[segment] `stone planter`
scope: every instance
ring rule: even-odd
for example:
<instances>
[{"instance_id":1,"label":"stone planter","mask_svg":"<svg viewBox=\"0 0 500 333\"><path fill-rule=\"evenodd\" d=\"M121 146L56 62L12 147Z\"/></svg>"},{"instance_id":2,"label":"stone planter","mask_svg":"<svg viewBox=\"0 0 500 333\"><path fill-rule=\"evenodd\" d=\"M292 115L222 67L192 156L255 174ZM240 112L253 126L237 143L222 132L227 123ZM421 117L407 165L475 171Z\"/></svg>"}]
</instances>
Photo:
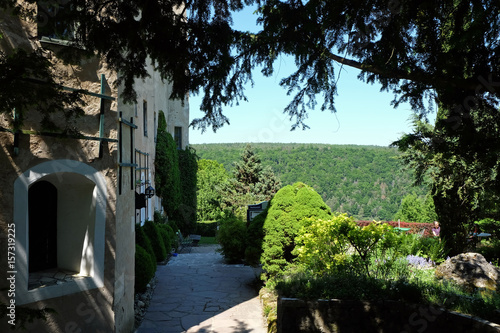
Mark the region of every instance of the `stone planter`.
<instances>
[{"instance_id":1,"label":"stone planter","mask_svg":"<svg viewBox=\"0 0 500 333\"><path fill-rule=\"evenodd\" d=\"M487 333L500 332L500 326L482 319L461 314L434 307L393 301L370 301L329 300L307 301L291 298L278 298L277 329L278 333L320 332L325 333L342 332L396 332L401 333L420 332L431 333L435 332L474 333Z\"/></svg>"}]
</instances>

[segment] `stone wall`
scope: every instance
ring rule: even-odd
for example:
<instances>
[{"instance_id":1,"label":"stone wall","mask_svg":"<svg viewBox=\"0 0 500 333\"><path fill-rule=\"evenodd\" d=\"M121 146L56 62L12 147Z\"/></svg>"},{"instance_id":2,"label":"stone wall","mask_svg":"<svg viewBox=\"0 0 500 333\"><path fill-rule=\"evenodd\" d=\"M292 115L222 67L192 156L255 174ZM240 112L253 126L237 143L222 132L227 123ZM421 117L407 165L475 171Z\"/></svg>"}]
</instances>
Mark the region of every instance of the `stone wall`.
<instances>
[{"instance_id":1,"label":"stone wall","mask_svg":"<svg viewBox=\"0 0 500 333\"><path fill-rule=\"evenodd\" d=\"M159 110L165 112L168 122L168 130L173 136L176 125L183 127L183 148L188 144L189 111L187 102L169 100L171 85L159 77L151 63L147 67L150 77L134 82L138 97L137 104L126 104L120 99L121 87L117 86L118 74L108 69L104 61L97 57L68 65L57 59L56 50L66 47L62 44L39 41L36 24L5 13L0 8L0 50L7 54L20 47L29 52L40 51L53 63L53 73L56 81L67 87L101 94L101 75L105 76L104 94L113 97L114 101L104 100L104 138L112 140L101 144L98 140L66 138L41 135L40 115L36 109L27 111L22 129L31 133L19 135L19 148L14 150L14 134L0 130L0 163L2 174L0 178L0 250L6 252L10 243L9 234L13 228L19 231L16 237L16 267L22 267L17 271L15 296L0 292L0 306L17 299L19 305L34 309L48 308L56 311L49 314L46 322L38 320L26 327L28 332L131 332L134 324L134 285L135 225L138 221L137 213L145 219L152 219L154 210L161 209L158 198L149 199L147 209L135 210L135 192L144 193L145 186L136 182L143 171L154 188L155 137ZM58 216L58 220L64 220L63 228L58 229L57 243L71 244L70 235L62 235L60 230L74 232L71 223L81 219L81 227L87 222L91 230L75 244L84 247L80 260L81 265L86 265L84 276L70 283L41 288L29 289L28 282L29 235L28 224L28 187L41 179L57 184L59 193L71 195L63 199L65 216L71 216L71 197L80 199L83 195L73 195L74 189L83 188L82 184L73 185L72 181L83 180L84 185L95 186L94 195L88 189L82 192L88 193L89 215L94 214L96 218L81 217L70 219ZM51 120L62 129L73 128L88 137L100 137L101 98L84 94L84 116L69 120L54 113ZM0 289L9 291L9 261L7 255L0 255ZM128 166L120 168L119 163L136 163L136 149L148 154L149 171L137 170ZM2 113L0 117L0 126L5 129L12 129L12 114ZM8 318L0 318L0 332L9 331ZM120 122L120 114L123 119L136 125L137 129L131 132L128 126ZM143 106L147 103L147 122L144 121ZM65 254L65 259L71 260L75 255ZM74 214L87 211L80 207ZM16 195L16 183L22 191ZM35 10L37 5L24 4ZM78 267L78 262L71 262L72 267ZM18 307L17 315L21 316L22 309ZM22 297L18 298L20 289L24 291ZM68 252L78 253L80 248ZM94 262L96 257L100 258L98 264Z\"/></svg>"},{"instance_id":2,"label":"stone wall","mask_svg":"<svg viewBox=\"0 0 500 333\"><path fill-rule=\"evenodd\" d=\"M500 332L500 326L487 321L429 306L408 304L394 301L382 301L376 302L337 300L306 301L292 298L279 298L278 303L278 310L277 325L278 333L321 332L325 333L342 332L395 332L408 333L412 332L439 333L443 332L466 333L487 333Z\"/></svg>"},{"instance_id":3,"label":"stone wall","mask_svg":"<svg viewBox=\"0 0 500 333\"><path fill-rule=\"evenodd\" d=\"M133 233L129 216L127 224L117 220L117 174L118 142L104 142L102 158L99 158L99 142L95 140L64 138L32 134L41 130L39 113L35 110L26 110L26 120L22 129L33 133L19 135L18 154L14 150L14 135L7 132L0 132L0 162L2 173L0 180L0 248L2 253L6 253L11 230L16 229L16 270L11 270L6 255L0 255L0 289L9 291L10 285L6 279L10 271L15 271L16 279L14 294L0 292L0 303L8 304L13 300L17 301L15 324L18 329L24 308L37 309L47 308L55 311L48 315L47 321L37 320L26 325L26 331L34 332L130 332L133 327L133 295L121 299L115 296L115 289L126 290L133 294ZM102 183L96 184L96 190L106 195L92 197L102 202L89 204L102 208L96 213L104 223L97 225L90 223L93 232L85 234L92 238L85 241L86 255L100 251L100 262L96 265L90 264L94 258L84 257L81 262L92 267L86 275L75 282L62 283L47 287L30 289L25 285L29 275L27 271L29 249L26 243L29 239L26 211L21 219L17 218L16 207L29 201L26 192L16 195L15 184L21 179L32 179L41 167L40 176L64 185L69 194L73 187L71 181L79 178L68 175L103 179ZM115 97L115 101L105 101L104 106L104 137L117 140L117 114L118 104L117 90L114 86L117 76L98 58L86 60L78 64L65 65L54 55L58 45L45 45L31 36L36 36L36 25L0 11L1 50L7 53L16 48L22 48L28 51L41 50L54 65L54 75L65 86L100 93L102 73L106 77L105 94ZM99 137L101 98L83 96L85 116L68 121L59 114L52 114L51 119L59 128L73 127L86 136ZM0 126L8 129L12 127L11 115L3 113L0 117ZM10 331L9 318L3 317L0 322L0 332ZM119 199L128 203L123 205L133 207L134 197L130 191L130 195ZM127 242L128 255L122 255L116 244ZM57 239L67 242L70 235L57 234ZM132 276L132 282L125 283L125 270ZM92 174L78 173L77 169L90 170ZM126 256L128 261L122 260L118 265L116 258ZM25 244L21 247L20 239L24 239ZM94 240L94 232L100 234ZM123 316L116 320L117 313ZM22 185L28 188L32 183ZM67 227L72 221L65 221ZM20 291L25 291L21 298ZM116 233L121 229L124 233Z\"/></svg>"}]
</instances>

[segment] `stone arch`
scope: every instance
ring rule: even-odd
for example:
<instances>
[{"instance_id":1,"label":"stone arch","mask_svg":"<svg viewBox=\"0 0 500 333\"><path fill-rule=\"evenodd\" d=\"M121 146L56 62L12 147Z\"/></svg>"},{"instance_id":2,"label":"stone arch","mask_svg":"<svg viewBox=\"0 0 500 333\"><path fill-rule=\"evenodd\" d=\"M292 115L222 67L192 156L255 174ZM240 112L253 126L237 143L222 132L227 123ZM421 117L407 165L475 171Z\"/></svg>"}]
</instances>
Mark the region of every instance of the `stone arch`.
<instances>
[{"instance_id":1,"label":"stone arch","mask_svg":"<svg viewBox=\"0 0 500 333\"><path fill-rule=\"evenodd\" d=\"M106 182L102 174L92 167L82 162L71 160L56 160L45 162L35 166L21 174L14 183L14 221L16 228L16 303L24 304L78 292L103 286L105 231L107 196ZM40 184L46 188L54 187L57 192L57 229L56 233L57 251L57 268L78 273L80 277L67 283L29 290L28 285L29 277L30 237L37 237L30 234L30 206L29 197L30 189L36 188ZM40 196L44 192L36 194ZM36 200L37 196L31 199Z\"/></svg>"}]
</instances>

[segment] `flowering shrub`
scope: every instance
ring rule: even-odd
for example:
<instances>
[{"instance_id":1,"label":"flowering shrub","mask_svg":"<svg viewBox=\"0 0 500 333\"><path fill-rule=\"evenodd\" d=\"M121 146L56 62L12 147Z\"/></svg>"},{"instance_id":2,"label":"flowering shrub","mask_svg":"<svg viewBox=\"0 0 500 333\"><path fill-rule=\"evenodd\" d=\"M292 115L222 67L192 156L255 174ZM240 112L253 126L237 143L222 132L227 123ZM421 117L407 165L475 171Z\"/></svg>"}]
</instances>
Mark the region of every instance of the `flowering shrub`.
<instances>
[{"instance_id":1,"label":"flowering shrub","mask_svg":"<svg viewBox=\"0 0 500 333\"><path fill-rule=\"evenodd\" d=\"M341 237L341 230L351 229L353 221L344 214L335 216L331 219L327 220L317 219L308 219L310 225L306 228L302 228L295 240L296 244L293 254L297 256L297 262L320 275L333 272L341 268L346 269L348 259L347 252L349 248L349 242L345 237Z\"/></svg>"},{"instance_id":2,"label":"flowering shrub","mask_svg":"<svg viewBox=\"0 0 500 333\"><path fill-rule=\"evenodd\" d=\"M427 237L432 236L432 231L433 223L421 223L411 222L385 221L384 223L389 225L393 227L410 228L407 234L420 234L424 229L424 232L422 236ZM370 224L374 221L356 221L357 225L362 227Z\"/></svg>"},{"instance_id":3,"label":"flowering shrub","mask_svg":"<svg viewBox=\"0 0 500 333\"><path fill-rule=\"evenodd\" d=\"M371 223L362 227L358 226L354 220L345 214L338 214L327 220L311 219L310 225L306 228L302 228L296 240L297 245L293 253L297 258L298 263L320 274L330 274L340 270L347 270L368 275L374 271L370 269L371 262L381 263L376 258L383 260L387 258L387 254L395 243L397 236L392 227L384 223Z\"/></svg>"},{"instance_id":4,"label":"flowering shrub","mask_svg":"<svg viewBox=\"0 0 500 333\"><path fill-rule=\"evenodd\" d=\"M411 255L409 255L405 258L408 262L408 264L414 266L418 268L431 268L435 266L435 262L429 259L424 258L419 256Z\"/></svg>"}]
</instances>

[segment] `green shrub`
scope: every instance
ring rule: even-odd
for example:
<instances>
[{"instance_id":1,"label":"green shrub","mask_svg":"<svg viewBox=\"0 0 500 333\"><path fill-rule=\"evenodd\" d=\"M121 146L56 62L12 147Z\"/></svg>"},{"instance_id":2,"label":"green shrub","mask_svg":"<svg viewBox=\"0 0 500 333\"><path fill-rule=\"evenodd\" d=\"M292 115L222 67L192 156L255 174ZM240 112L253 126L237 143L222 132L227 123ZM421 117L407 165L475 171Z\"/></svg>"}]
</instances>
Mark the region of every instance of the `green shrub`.
<instances>
[{"instance_id":1,"label":"green shrub","mask_svg":"<svg viewBox=\"0 0 500 333\"><path fill-rule=\"evenodd\" d=\"M379 277L385 274L396 259L393 249L397 241L397 236L392 227L384 223L372 223L363 227L358 226L352 217L338 213L328 220L312 219L308 226L302 228L295 240L297 244L293 252L297 257L296 263L304 266L305 270L321 275L330 275L342 272L349 272L356 274Z\"/></svg>"},{"instance_id":2,"label":"green shrub","mask_svg":"<svg viewBox=\"0 0 500 333\"><path fill-rule=\"evenodd\" d=\"M162 236L165 246L165 248L167 252L168 253L172 248L177 249L177 238L175 233L172 229L168 224L159 224L158 227Z\"/></svg>"},{"instance_id":3,"label":"green shrub","mask_svg":"<svg viewBox=\"0 0 500 333\"><path fill-rule=\"evenodd\" d=\"M500 239L500 221L497 221L491 218L488 218L477 221L476 222L481 232L484 232L492 234L492 238L496 239Z\"/></svg>"},{"instance_id":4,"label":"green shrub","mask_svg":"<svg viewBox=\"0 0 500 333\"><path fill-rule=\"evenodd\" d=\"M167 230L163 227L158 227L158 230L162 239L166 252L166 254L170 253L170 252L172 248L172 242Z\"/></svg>"},{"instance_id":5,"label":"green shrub","mask_svg":"<svg viewBox=\"0 0 500 333\"><path fill-rule=\"evenodd\" d=\"M168 223L166 215L161 212L157 210L155 210L154 215L154 222L159 225Z\"/></svg>"},{"instance_id":6,"label":"green shrub","mask_svg":"<svg viewBox=\"0 0 500 333\"><path fill-rule=\"evenodd\" d=\"M481 244L477 247L476 251L484 256L486 260L498 266L500 265L500 241L497 239L494 239L490 240L485 240L481 241Z\"/></svg>"},{"instance_id":7,"label":"green shrub","mask_svg":"<svg viewBox=\"0 0 500 333\"><path fill-rule=\"evenodd\" d=\"M138 245L145 249L155 262L155 270L156 268L156 259L150 238L147 236L144 230L144 227L141 227L140 224L136 224L135 229L135 233L136 245Z\"/></svg>"},{"instance_id":8,"label":"green shrub","mask_svg":"<svg viewBox=\"0 0 500 333\"><path fill-rule=\"evenodd\" d=\"M163 261L165 259L167 254L163 240L159 230L156 224L152 221L146 221L144 225L144 231L148 237L151 241L152 248L157 262Z\"/></svg>"},{"instance_id":9,"label":"green shrub","mask_svg":"<svg viewBox=\"0 0 500 333\"><path fill-rule=\"evenodd\" d=\"M292 185L286 186L277 192L273 199L269 203L268 213L264 223L264 232L263 251L261 259L263 268L270 277L280 275L288 265L292 262L295 257L292 253L295 246L295 239L300 229L308 223L307 218L329 219L331 216L330 208L324 203L320 195L311 187L303 183L298 182Z\"/></svg>"},{"instance_id":10,"label":"green shrub","mask_svg":"<svg viewBox=\"0 0 500 333\"><path fill-rule=\"evenodd\" d=\"M172 219L169 219L167 223L167 225L171 227L171 228L174 232L175 234L179 229L179 228L176 221Z\"/></svg>"},{"instance_id":11,"label":"green shrub","mask_svg":"<svg viewBox=\"0 0 500 333\"><path fill-rule=\"evenodd\" d=\"M172 136L167 130L167 125L164 112L160 110L158 117L157 139L156 144L155 169L155 173L156 195L162 198L162 204L166 214L171 219L181 203L181 191L179 163L179 158L176 143Z\"/></svg>"},{"instance_id":12,"label":"green shrub","mask_svg":"<svg viewBox=\"0 0 500 333\"><path fill-rule=\"evenodd\" d=\"M244 221L233 215L229 215L219 222L220 227L217 236L217 240L221 247L219 251L223 254L226 260L230 263L240 262L244 258L246 241L246 226Z\"/></svg>"},{"instance_id":13,"label":"green shrub","mask_svg":"<svg viewBox=\"0 0 500 333\"><path fill-rule=\"evenodd\" d=\"M148 282L153 278L156 268L156 262L152 258L150 254L140 245L136 244L135 259L135 292L145 292Z\"/></svg>"},{"instance_id":14,"label":"green shrub","mask_svg":"<svg viewBox=\"0 0 500 333\"><path fill-rule=\"evenodd\" d=\"M214 237L216 236L218 222L216 221L198 221L196 225L196 229L195 233L201 235L201 236Z\"/></svg>"},{"instance_id":15,"label":"green shrub","mask_svg":"<svg viewBox=\"0 0 500 333\"><path fill-rule=\"evenodd\" d=\"M268 210L266 210L255 217L252 221L248 223L247 230L247 243L245 251L245 262L250 265L254 266L260 264L260 258L262 254L262 245L264 237L264 231L263 229Z\"/></svg>"}]
</instances>

